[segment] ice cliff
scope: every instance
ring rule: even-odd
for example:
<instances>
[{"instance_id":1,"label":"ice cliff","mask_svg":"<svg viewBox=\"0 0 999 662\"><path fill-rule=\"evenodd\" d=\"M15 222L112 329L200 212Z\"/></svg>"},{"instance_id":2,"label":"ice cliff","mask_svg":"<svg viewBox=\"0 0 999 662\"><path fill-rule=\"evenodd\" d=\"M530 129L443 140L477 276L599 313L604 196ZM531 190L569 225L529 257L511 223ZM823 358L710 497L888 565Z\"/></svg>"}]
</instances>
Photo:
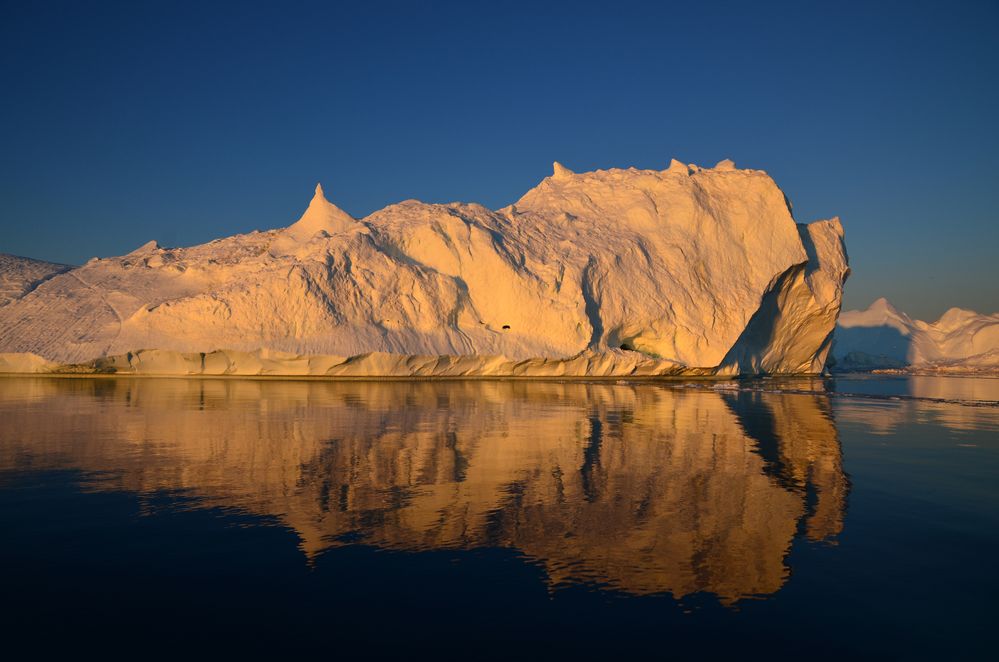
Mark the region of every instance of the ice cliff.
<instances>
[{"instance_id":1,"label":"ice cliff","mask_svg":"<svg viewBox=\"0 0 999 662\"><path fill-rule=\"evenodd\" d=\"M187 248L163 248L152 241L124 256L94 260L25 290L0 307L0 352L25 356L0 358L0 366L31 365L44 372L56 364L87 363L111 370L191 374L454 375L573 375L818 373L824 368L848 267L839 219L796 225L783 192L764 171L737 169L729 160L707 169L673 161L666 170L611 169L577 174L556 163L554 173L512 205L495 211L476 204L404 201L357 220L327 201L320 186L302 218L287 228L238 235Z\"/></svg>"},{"instance_id":2,"label":"ice cliff","mask_svg":"<svg viewBox=\"0 0 999 662\"><path fill-rule=\"evenodd\" d=\"M879 298L865 311L856 310L844 312L840 317L834 343L835 361L838 369L855 370L886 368L899 368L938 371L999 371L999 313L988 315L953 307L934 322L915 320L894 308L885 298Z\"/></svg>"}]
</instances>

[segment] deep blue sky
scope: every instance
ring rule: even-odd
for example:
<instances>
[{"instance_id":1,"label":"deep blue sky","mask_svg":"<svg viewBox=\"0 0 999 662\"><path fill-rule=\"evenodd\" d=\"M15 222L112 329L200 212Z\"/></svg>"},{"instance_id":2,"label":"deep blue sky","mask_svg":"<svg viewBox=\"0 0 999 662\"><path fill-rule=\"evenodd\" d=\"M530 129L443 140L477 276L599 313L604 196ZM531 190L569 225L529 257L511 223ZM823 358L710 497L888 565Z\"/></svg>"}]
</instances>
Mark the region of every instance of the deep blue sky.
<instances>
[{"instance_id":1,"label":"deep blue sky","mask_svg":"<svg viewBox=\"0 0 999 662\"><path fill-rule=\"evenodd\" d=\"M542 6L538 3L267 3L4 3L0 21L0 251L71 263L128 251L152 238L169 245L187 245L242 231L287 225L306 207L316 181L322 181L331 200L358 217L401 199L478 201L496 209L513 201L549 173L553 159L577 170L619 166L663 168L671 157L708 166L723 158L770 172L791 199L799 222L840 215L844 221L853 270L845 305L858 308L883 295L917 317L934 318L953 304L993 313L999 303L999 2L920 3L700 2Z\"/></svg>"}]
</instances>

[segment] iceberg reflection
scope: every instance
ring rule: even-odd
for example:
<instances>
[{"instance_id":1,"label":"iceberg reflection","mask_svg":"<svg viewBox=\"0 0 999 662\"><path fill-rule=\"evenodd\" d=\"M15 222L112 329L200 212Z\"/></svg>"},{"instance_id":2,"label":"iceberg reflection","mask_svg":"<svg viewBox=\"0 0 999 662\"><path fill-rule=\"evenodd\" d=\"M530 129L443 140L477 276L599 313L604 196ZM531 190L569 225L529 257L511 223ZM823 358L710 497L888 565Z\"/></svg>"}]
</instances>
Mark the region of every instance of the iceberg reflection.
<instances>
[{"instance_id":1,"label":"iceberg reflection","mask_svg":"<svg viewBox=\"0 0 999 662\"><path fill-rule=\"evenodd\" d=\"M282 521L298 534L304 554L312 557L331 547L357 543L408 551L486 547L511 547L545 568L552 588L584 584L632 594L710 592L724 602L777 591L789 576L786 555L796 535L829 542L842 530L848 484L827 397L821 394L733 393L643 385L567 384L532 382L293 382L236 380L15 378L0 380L0 470L66 467L88 472L87 490L124 489L142 494L178 490L197 497L194 504L235 508Z\"/></svg>"},{"instance_id":2,"label":"iceberg reflection","mask_svg":"<svg viewBox=\"0 0 999 662\"><path fill-rule=\"evenodd\" d=\"M868 433L884 436L896 435L901 427L914 422L919 425L940 425L953 432L999 431L999 378L983 376L910 375L891 376L846 375L837 377L834 381L835 391L853 396L839 401L836 408L836 418L843 423L862 425Z\"/></svg>"}]
</instances>

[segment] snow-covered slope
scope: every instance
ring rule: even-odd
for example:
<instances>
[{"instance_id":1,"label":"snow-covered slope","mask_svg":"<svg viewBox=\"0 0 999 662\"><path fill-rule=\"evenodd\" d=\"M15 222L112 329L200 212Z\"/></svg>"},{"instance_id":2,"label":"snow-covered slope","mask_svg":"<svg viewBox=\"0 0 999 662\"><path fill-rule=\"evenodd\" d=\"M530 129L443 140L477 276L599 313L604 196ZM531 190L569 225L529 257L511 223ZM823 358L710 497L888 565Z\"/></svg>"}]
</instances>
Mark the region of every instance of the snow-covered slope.
<instances>
[{"instance_id":1,"label":"snow-covered slope","mask_svg":"<svg viewBox=\"0 0 999 662\"><path fill-rule=\"evenodd\" d=\"M47 279L73 268L68 265L47 262L39 260L0 253L0 306L22 297Z\"/></svg>"},{"instance_id":2,"label":"snow-covered slope","mask_svg":"<svg viewBox=\"0 0 999 662\"><path fill-rule=\"evenodd\" d=\"M727 160L708 170L674 161L666 171L615 169L576 174L556 163L554 173L512 205L494 212L474 203L430 204L407 200L356 220L327 201L320 186L302 219L287 228L234 236L187 248L166 249L151 242L122 257L96 260L52 279L0 309L0 352L33 354L64 364L122 354L109 364L130 371L141 348L180 353L264 351L270 357L324 355L331 361L375 353L388 359L356 358L351 363L367 374L395 374L417 356L421 374L437 374L436 356L462 357L462 374L506 374L554 370L569 374L661 374L681 372L819 372L824 364L848 269L839 220L797 226L782 192L764 171L739 170ZM182 372L203 371L178 355L169 363Z\"/></svg>"},{"instance_id":3,"label":"snow-covered slope","mask_svg":"<svg viewBox=\"0 0 999 662\"><path fill-rule=\"evenodd\" d=\"M914 319L895 309L886 299L880 298L865 311L848 311L841 314L835 335L834 350L837 366L847 369L884 368L906 368L949 370L999 369L999 314L986 315L958 308L950 308L938 321L930 323Z\"/></svg>"}]
</instances>

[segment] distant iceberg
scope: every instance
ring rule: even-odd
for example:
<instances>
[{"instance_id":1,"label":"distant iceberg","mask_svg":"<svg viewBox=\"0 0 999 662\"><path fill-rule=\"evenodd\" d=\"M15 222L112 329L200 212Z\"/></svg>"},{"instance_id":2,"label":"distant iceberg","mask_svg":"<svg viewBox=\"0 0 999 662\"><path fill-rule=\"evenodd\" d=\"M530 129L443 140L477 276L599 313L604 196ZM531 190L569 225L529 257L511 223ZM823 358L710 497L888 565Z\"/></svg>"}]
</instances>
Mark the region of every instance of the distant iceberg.
<instances>
[{"instance_id":1,"label":"distant iceberg","mask_svg":"<svg viewBox=\"0 0 999 662\"><path fill-rule=\"evenodd\" d=\"M841 314L835 334L833 353L836 368L844 370L888 369L907 369L949 372L990 372L999 370L999 314L986 315L959 308L950 308L938 321L930 323L912 319L892 306L885 298L879 298L865 311L846 311Z\"/></svg>"}]
</instances>

